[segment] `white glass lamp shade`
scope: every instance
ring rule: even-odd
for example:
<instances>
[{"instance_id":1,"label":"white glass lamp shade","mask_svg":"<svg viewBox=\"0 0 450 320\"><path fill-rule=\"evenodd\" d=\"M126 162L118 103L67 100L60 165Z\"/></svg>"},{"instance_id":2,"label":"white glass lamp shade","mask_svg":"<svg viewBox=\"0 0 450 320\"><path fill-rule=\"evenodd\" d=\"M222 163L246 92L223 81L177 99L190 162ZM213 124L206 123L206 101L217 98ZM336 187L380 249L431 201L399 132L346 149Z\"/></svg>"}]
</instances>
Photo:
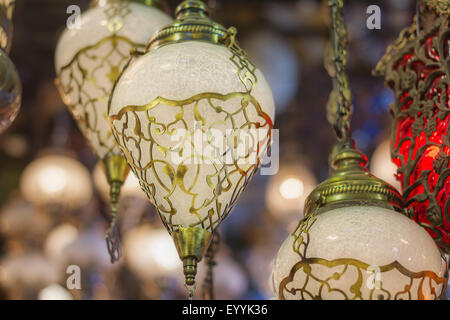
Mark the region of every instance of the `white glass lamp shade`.
<instances>
[{"instance_id":1,"label":"white glass lamp shade","mask_svg":"<svg viewBox=\"0 0 450 320\"><path fill-rule=\"evenodd\" d=\"M302 221L293 234L289 236L280 249L276 259L273 274L274 294L280 299L390 299L438 299L445 282L443 263L439 250L424 229L405 216L392 210L370 206L348 206L333 209L319 214L311 214Z\"/></svg>"},{"instance_id":2,"label":"white glass lamp shade","mask_svg":"<svg viewBox=\"0 0 450 320\"><path fill-rule=\"evenodd\" d=\"M371 164L370 168L372 173L376 176L390 184L398 190L402 190L400 182L395 177L397 170L396 165L392 162L390 154L390 140L385 140L377 147L373 155L371 160Z\"/></svg>"},{"instance_id":3,"label":"white glass lamp shade","mask_svg":"<svg viewBox=\"0 0 450 320\"><path fill-rule=\"evenodd\" d=\"M124 239L125 259L127 264L133 272L143 279L154 279L160 277L169 275L182 267L179 257L172 239L164 229L158 229L154 228L149 225L142 225L127 232Z\"/></svg>"},{"instance_id":4,"label":"white glass lamp shade","mask_svg":"<svg viewBox=\"0 0 450 320\"><path fill-rule=\"evenodd\" d=\"M74 159L63 155L48 155L36 159L26 167L21 177L20 186L21 192L25 199L39 206L56 205L60 205L72 209L77 209L82 207L91 199L92 193L92 185L89 172L81 163Z\"/></svg>"},{"instance_id":5,"label":"white glass lamp shade","mask_svg":"<svg viewBox=\"0 0 450 320\"><path fill-rule=\"evenodd\" d=\"M114 133L126 156L131 168L139 179L145 192L157 209L166 226L173 230L179 227L198 227L212 231L229 212L249 180L256 171L261 157L270 140L274 116L274 102L270 88L261 72L241 57L226 46L191 40L159 47L138 58L125 70L112 95L109 113Z\"/></svg>"},{"instance_id":6,"label":"white glass lamp shade","mask_svg":"<svg viewBox=\"0 0 450 320\"><path fill-rule=\"evenodd\" d=\"M134 174L129 174L124 182L121 187L120 196L123 197L131 197L136 198L147 199L145 194L142 190L139 184L139 181ZM93 178L95 186L99 191L102 197L106 201L110 201L110 188L104 171L101 163L99 162L95 167L93 173Z\"/></svg>"},{"instance_id":7,"label":"white glass lamp shade","mask_svg":"<svg viewBox=\"0 0 450 320\"><path fill-rule=\"evenodd\" d=\"M303 215L304 204L307 197L318 183L313 173L305 166L299 164L297 165L293 165L281 166L280 169L276 175L271 176L267 186L266 195L266 204L269 211L272 214L276 217L283 219L287 219L295 216L297 218Z\"/></svg>"},{"instance_id":8,"label":"white glass lamp shade","mask_svg":"<svg viewBox=\"0 0 450 320\"><path fill-rule=\"evenodd\" d=\"M111 155L121 155L120 149L116 145L107 118L107 112L108 100L115 81L129 58L130 50L134 48L143 49L152 34L162 26L171 22L170 17L154 7L128 1L102 1L105 3L88 10L81 15L79 27L73 26L66 29L59 40L56 50L55 59L56 70L58 77L58 86L65 103L69 107L81 130L96 153L101 159Z\"/></svg>"}]
</instances>

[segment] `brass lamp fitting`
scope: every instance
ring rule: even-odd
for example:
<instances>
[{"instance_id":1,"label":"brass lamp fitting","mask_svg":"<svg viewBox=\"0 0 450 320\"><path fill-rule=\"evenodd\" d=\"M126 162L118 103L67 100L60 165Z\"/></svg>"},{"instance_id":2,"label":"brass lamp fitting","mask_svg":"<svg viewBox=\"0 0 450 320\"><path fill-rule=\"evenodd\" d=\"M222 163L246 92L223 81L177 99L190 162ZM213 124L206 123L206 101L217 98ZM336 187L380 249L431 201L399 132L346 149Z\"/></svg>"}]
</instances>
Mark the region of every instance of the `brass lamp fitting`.
<instances>
[{"instance_id":1,"label":"brass lamp fitting","mask_svg":"<svg viewBox=\"0 0 450 320\"><path fill-rule=\"evenodd\" d=\"M226 28L210 19L207 6L201 1L194 0L196 1L184 1L176 8L176 20L171 24L163 28L151 38L147 46L147 51L164 45L182 42L191 40L204 41L216 44L221 44L228 35Z\"/></svg>"},{"instance_id":2,"label":"brass lamp fitting","mask_svg":"<svg viewBox=\"0 0 450 320\"><path fill-rule=\"evenodd\" d=\"M307 198L305 204L305 216L324 208L331 206L339 206L357 202L358 204L365 203L376 206L391 208L401 213L404 207L402 198L400 194L394 187L382 180L374 176L368 171L367 166L368 161L366 156L360 151L356 149L354 140L350 139L337 144L331 156L331 167L334 173L329 178L317 186Z\"/></svg>"},{"instance_id":3,"label":"brass lamp fitting","mask_svg":"<svg viewBox=\"0 0 450 320\"><path fill-rule=\"evenodd\" d=\"M188 286L195 286L195 279L197 272L197 265L201 260L210 244L213 234L205 229L192 227L181 227L172 233L172 237L174 241L176 248L180 258L183 262L183 269L185 277L185 284Z\"/></svg>"}]
</instances>

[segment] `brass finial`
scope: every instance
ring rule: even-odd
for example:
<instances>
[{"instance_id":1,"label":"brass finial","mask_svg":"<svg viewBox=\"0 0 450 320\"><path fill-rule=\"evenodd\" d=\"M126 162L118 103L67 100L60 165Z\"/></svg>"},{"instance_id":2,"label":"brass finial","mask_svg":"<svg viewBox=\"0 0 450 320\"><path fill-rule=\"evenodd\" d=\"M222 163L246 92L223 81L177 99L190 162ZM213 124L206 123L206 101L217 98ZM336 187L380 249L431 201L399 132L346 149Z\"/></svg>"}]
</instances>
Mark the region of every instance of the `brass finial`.
<instances>
[{"instance_id":1,"label":"brass finial","mask_svg":"<svg viewBox=\"0 0 450 320\"><path fill-rule=\"evenodd\" d=\"M120 259L121 253L119 236L117 215L120 193L120 189L127 177L130 169L126 160L123 156L117 155L113 155L103 159L103 165L110 188L111 218L111 223L106 235L106 240L108 251L110 255L112 263Z\"/></svg>"},{"instance_id":2,"label":"brass finial","mask_svg":"<svg viewBox=\"0 0 450 320\"><path fill-rule=\"evenodd\" d=\"M171 24L163 28L151 38L147 46L147 50L151 50L158 47L169 44L182 42L191 40L204 41L220 45L227 36L227 30L221 25L213 21L209 17L209 13L206 4L201 1L192 0L183 2L176 8L176 20Z\"/></svg>"},{"instance_id":3,"label":"brass finial","mask_svg":"<svg viewBox=\"0 0 450 320\"><path fill-rule=\"evenodd\" d=\"M180 258L183 262L183 267L185 278L185 282L187 286L194 286L197 272L197 265L202 259L206 251L210 244L213 234L205 229L192 227L181 227L172 233L172 237L174 241L176 248Z\"/></svg>"}]
</instances>

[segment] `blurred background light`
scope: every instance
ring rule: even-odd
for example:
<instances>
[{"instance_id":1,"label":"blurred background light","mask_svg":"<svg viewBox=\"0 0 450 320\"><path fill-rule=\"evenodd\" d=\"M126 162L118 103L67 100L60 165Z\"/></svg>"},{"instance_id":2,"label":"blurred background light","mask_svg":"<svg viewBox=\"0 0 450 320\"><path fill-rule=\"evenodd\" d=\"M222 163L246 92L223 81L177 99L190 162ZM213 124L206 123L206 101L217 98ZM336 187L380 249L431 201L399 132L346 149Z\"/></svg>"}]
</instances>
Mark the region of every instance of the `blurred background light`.
<instances>
[{"instance_id":1,"label":"blurred background light","mask_svg":"<svg viewBox=\"0 0 450 320\"><path fill-rule=\"evenodd\" d=\"M73 209L79 208L86 204L90 199L92 195L92 186L89 171L80 163L76 160L67 156L61 155L46 155L31 162L23 172L20 183L21 192L26 199L34 204L43 206L56 204Z\"/></svg>"}]
</instances>

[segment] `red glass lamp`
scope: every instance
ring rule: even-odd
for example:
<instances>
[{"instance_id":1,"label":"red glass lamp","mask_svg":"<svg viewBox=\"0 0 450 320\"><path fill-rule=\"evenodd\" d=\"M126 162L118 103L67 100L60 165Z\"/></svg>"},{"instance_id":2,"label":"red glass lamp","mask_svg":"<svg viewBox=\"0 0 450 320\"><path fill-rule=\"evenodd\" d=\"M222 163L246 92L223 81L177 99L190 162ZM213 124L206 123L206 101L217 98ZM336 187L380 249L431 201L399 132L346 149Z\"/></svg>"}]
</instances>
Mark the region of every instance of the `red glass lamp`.
<instances>
[{"instance_id":1,"label":"red glass lamp","mask_svg":"<svg viewBox=\"0 0 450 320\"><path fill-rule=\"evenodd\" d=\"M389 107L394 120L391 141L391 155L394 162L398 167L397 179L401 182L404 201L413 219L425 228L445 253L450 254L450 134L449 130L450 114L450 58L449 54L450 36L450 1L424 1L419 16L412 26L402 31L398 40L389 47L387 52L376 68L375 74L384 75L388 86L394 90L395 102Z\"/></svg>"}]
</instances>

